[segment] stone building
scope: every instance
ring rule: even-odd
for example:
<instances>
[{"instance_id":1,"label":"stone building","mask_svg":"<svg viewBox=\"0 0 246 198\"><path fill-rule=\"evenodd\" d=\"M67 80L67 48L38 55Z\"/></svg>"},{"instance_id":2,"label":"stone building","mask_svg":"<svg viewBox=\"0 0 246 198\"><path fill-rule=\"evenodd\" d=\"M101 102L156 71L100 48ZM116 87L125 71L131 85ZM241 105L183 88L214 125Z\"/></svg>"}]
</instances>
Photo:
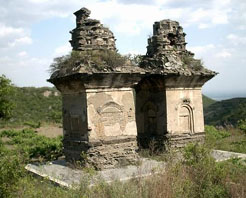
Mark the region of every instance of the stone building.
<instances>
[{"instance_id":1,"label":"stone building","mask_svg":"<svg viewBox=\"0 0 246 198\"><path fill-rule=\"evenodd\" d=\"M164 147L166 142L172 147L180 147L191 141L201 141L204 136L204 125L202 99L201 89L204 83L216 75L216 73L204 68L199 60L193 58L194 54L186 50L185 33L177 21L163 20L154 24L152 37L148 39L147 52L139 65L134 65L127 61L123 66L112 68L110 72L108 70L96 71L86 70L87 67L83 64L54 72L49 80L61 91L63 103L64 152L67 160L82 160L98 169L111 168L126 164L135 163L138 159L138 147L148 147L150 141L154 140L158 142L160 147ZM74 51L101 51L108 50L116 52L115 39L112 32L103 26L100 21L88 18L90 13L89 9L83 8L74 13L76 17L77 27L71 32L72 36L71 44Z\"/></svg>"}]
</instances>

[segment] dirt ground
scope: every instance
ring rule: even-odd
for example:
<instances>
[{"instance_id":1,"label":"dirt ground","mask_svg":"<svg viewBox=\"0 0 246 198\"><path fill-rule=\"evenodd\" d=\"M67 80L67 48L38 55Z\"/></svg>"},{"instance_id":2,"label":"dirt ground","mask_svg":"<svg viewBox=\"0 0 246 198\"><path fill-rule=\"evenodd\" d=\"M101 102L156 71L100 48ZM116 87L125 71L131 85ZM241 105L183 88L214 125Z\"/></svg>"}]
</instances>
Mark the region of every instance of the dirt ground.
<instances>
[{"instance_id":1,"label":"dirt ground","mask_svg":"<svg viewBox=\"0 0 246 198\"><path fill-rule=\"evenodd\" d=\"M39 133L37 134L43 135L47 137L54 138L52 137L56 137L60 135L63 135L63 129L61 127L55 126L43 126L35 130Z\"/></svg>"},{"instance_id":2,"label":"dirt ground","mask_svg":"<svg viewBox=\"0 0 246 198\"><path fill-rule=\"evenodd\" d=\"M63 135L63 131L62 127L55 125L46 125L44 126L39 127L41 128L35 129L34 129L38 134L43 135L47 137L53 138L59 136L59 135ZM4 130L12 130L10 129L17 130L22 130L28 127L18 127L16 128L4 128L0 129L0 132Z\"/></svg>"}]
</instances>

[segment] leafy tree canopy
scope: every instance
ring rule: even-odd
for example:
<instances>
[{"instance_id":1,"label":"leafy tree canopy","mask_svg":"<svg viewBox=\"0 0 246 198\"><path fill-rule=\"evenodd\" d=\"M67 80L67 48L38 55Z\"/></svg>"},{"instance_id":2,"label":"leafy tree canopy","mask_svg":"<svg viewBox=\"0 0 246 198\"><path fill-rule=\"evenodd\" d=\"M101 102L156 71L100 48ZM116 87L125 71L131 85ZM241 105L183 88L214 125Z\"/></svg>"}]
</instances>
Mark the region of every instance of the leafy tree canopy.
<instances>
[{"instance_id":1,"label":"leafy tree canopy","mask_svg":"<svg viewBox=\"0 0 246 198\"><path fill-rule=\"evenodd\" d=\"M10 99L13 93L14 89L13 85L12 84L10 79L6 78L7 77L3 75L1 76L0 77L0 119L6 119L10 118L12 109L13 109L13 102L10 101Z\"/></svg>"}]
</instances>

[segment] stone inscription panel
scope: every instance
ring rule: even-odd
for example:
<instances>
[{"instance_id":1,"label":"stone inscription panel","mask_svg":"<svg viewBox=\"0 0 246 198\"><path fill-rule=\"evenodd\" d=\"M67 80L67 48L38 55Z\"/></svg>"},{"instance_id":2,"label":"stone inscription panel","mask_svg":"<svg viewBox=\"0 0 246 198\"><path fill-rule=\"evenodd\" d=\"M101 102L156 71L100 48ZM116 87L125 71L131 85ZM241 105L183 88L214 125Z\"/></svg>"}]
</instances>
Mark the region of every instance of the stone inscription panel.
<instances>
[{"instance_id":1,"label":"stone inscription panel","mask_svg":"<svg viewBox=\"0 0 246 198\"><path fill-rule=\"evenodd\" d=\"M105 109L101 112L101 122L102 122L104 126L109 126L113 124L120 123L122 120L122 116L123 116L121 111L118 109L114 107L109 107Z\"/></svg>"},{"instance_id":2,"label":"stone inscription panel","mask_svg":"<svg viewBox=\"0 0 246 198\"><path fill-rule=\"evenodd\" d=\"M115 124L118 123L120 124L123 120L123 112L122 107L118 104L114 102L109 102L105 104L100 108L99 107L98 112L101 117L101 123L105 126L110 126Z\"/></svg>"}]
</instances>

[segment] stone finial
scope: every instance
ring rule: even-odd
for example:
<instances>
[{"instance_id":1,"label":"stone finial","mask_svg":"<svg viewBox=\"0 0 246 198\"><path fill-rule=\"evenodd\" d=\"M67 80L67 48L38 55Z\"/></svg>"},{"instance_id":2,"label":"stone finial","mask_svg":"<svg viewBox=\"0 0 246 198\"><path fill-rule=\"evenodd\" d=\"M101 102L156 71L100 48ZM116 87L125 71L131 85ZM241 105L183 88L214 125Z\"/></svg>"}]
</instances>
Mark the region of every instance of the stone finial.
<instances>
[{"instance_id":1,"label":"stone finial","mask_svg":"<svg viewBox=\"0 0 246 198\"><path fill-rule=\"evenodd\" d=\"M167 20L163 20L158 22L155 22L153 26L153 36L150 38L148 40L147 55L151 57L155 55L156 54L161 54L171 50L185 51L186 50L185 45L186 47L185 36L186 35L183 31L183 28L181 27L177 21L173 21L168 19Z\"/></svg>"},{"instance_id":2,"label":"stone finial","mask_svg":"<svg viewBox=\"0 0 246 198\"><path fill-rule=\"evenodd\" d=\"M76 28L70 32L72 35L72 39L70 42L73 48L73 50L81 51L94 50L109 50L116 51L115 42L116 38L115 40L113 33L107 28L102 25L99 20L92 19L88 19L91 12L87 8L83 8L73 13L76 17Z\"/></svg>"},{"instance_id":3,"label":"stone finial","mask_svg":"<svg viewBox=\"0 0 246 198\"><path fill-rule=\"evenodd\" d=\"M74 13L75 17L76 15L76 21L77 27L83 23L83 21L84 21L90 16L91 12L91 11L86 8L82 7L84 8L82 8L79 10L75 12Z\"/></svg>"}]
</instances>

